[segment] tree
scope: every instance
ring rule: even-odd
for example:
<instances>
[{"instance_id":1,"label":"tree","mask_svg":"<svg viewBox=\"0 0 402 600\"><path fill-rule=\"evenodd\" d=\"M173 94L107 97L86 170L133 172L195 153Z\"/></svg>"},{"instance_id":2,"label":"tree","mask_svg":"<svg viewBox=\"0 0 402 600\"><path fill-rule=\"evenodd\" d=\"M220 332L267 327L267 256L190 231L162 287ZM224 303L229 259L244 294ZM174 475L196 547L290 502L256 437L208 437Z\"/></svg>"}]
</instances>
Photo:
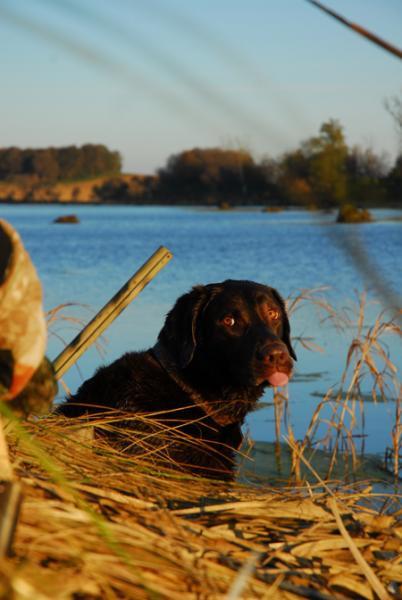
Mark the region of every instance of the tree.
<instances>
[{"instance_id":1,"label":"tree","mask_svg":"<svg viewBox=\"0 0 402 600\"><path fill-rule=\"evenodd\" d=\"M344 137L342 126L335 120L329 120L321 125L319 135L304 141L298 149L284 154L280 160L278 184L283 196L288 202L307 205L317 205L323 207L332 206L343 202L347 195L346 159L348 154L348 149Z\"/></svg>"},{"instance_id":2,"label":"tree","mask_svg":"<svg viewBox=\"0 0 402 600\"><path fill-rule=\"evenodd\" d=\"M278 165L278 181L279 194L284 202L299 205L308 206L314 203L314 198L309 179L310 175L310 158L304 154L303 149L298 149L285 153L281 158Z\"/></svg>"},{"instance_id":3,"label":"tree","mask_svg":"<svg viewBox=\"0 0 402 600\"><path fill-rule=\"evenodd\" d=\"M56 151L51 148L41 150L31 151L29 159L29 173L37 175L40 180L46 182L53 182L57 180L59 176L59 164L58 164Z\"/></svg>"},{"instance_id":4,"label":"tree","mask_svg":"<svg viewBox=\"0 0 402 600\"><path fill-rule=\"evenodd\" d=\"M199 201L216 202L223 197L233 201L248 200L254 195L262 192L265 185L265 177L263 171L254 161L250 153L245 150L239 149L235 150L218 148L194 148L169 157L166 167L159 170L160 191L185 198L188 202Z\"/></svg>"},{"instance_id":5,"label":"tree","mask_svg":"<svg viewBox=\"0 0 402 600\"><path fill-rule=\"evenodd\" d=\"M388 197L391 202L402 202L402 93L398 96L394 96L384 101L385 107L393 119L398 138L399 148L400 152L396 159L395 163L388 176L386 181Z\"/></svg>"},{"instance_id":6,"label":"tree","mask_svg":"<svg viewBox=\"0 0 402 600\"><path fill-rule=\"evenodd\" d=\"M7 177L21 174L23 170L23 156L22 152L19 148L15 147L8 147L0 150L0 179L4 179Z\"/></svg>"},{"instance_id":7,"label":"tree","mask_svg":"<svg viewBox=\"0 0 402 600\"><path fill-rule=\"evenodd\" d=\"M60 179L65 180L71 180L78 179L82 170L83 155L75 145L59 148L57 154L60 173Z\"/></svg>"},{"instance_id":8,"label":"tree","mask_svg":"<svg viewBox=\"0 0 402 600\"><path fill-rule=\"evenodd\" d=\"M121 169L121 161L119 153L115 152L110 152L107 147L101 144L85 144L80 150L82 155L81 176L84 177L95 177L99 175L110 174L118 174Z\"/></svg>"},{"instance_id":9,"label":"tree","mask_svg":"<svg viewBox=\"0 0 402 600\"><path fill-rule=\"evenodd\" d=\"M342 127L338 121L334 120L330 120L322 124L319 136L311 139L307 141L302 149L305 156L309 158L309 181L314 195L318 202L322 206L331 206L342 203L347 197L346 159L348 154L348 149L345 140Z\"/></svg>"},{"instance_id":10,"label":"tree","mask_svg":"<svg viewBox=\"0 0 402 600\"><path fill-rule=\"evenodd\" d=\"M384 101L385 108L393 119L398 138L400 149L402 152L402 92L400 96L393 96L389 98Z\"/></svg>"},{"instance_id":11,"label":"tree","mask_svg":"<svg viewBox=\"0 0 402 600\"><path fill-rule=\"evenodd\" d=\"M394 165L385 181L387 189L388 198L392 203L396 203L400 206L402 202L402 153L397 158Z\"/></svg>"},{"instance_id":12,"label":"tree","mask_svg":"<svg viewBox=\"0 0 402 600\"><path fill-rule=\"evenodd\" d=\"M362 148L359 146L354 146L349 151L346 160L346 170L348 181L349 194L354 201L360 205L378 205L384 202L386 194L386 189L385 180L389 170L388 158L384 155L379 156L370 148Z\"/></svg>"}]
</instances>

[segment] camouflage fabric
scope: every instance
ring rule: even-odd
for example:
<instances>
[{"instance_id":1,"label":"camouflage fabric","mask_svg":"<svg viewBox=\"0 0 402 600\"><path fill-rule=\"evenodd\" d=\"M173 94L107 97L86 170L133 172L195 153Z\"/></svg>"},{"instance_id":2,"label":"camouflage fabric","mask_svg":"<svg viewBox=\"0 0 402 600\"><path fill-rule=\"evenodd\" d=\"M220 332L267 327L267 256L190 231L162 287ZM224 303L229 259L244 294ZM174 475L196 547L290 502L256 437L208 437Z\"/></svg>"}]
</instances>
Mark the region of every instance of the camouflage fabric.
<instances>
[{"instance_id":1,"label":"camouflage fabric","mask_svg":"<svg viewBox=\"0 0 402 600\"><path fill-rule=\"evenodd\" d=\"M18 234L10 224L0 218L0 400L9 400L16 396L26 385L38 368L43 359L46 347L47 335L46 324L42 306L42 290L38 276L29 256L24 247Z\"/></svg>"},{"instance_id":2,"label":"camouflage fabric","mask_svg":"<svg viewBox=\"0 0 402 600\"><path fill-rule=\"evenodd\" d=\"M58 390L58 386L56 381L52 363L45 357L23 390L8 403L14 414L20 417L26 418L29 414L39 415L43 415L49 412L53 400Z\"/></svg>"}]
</instances>

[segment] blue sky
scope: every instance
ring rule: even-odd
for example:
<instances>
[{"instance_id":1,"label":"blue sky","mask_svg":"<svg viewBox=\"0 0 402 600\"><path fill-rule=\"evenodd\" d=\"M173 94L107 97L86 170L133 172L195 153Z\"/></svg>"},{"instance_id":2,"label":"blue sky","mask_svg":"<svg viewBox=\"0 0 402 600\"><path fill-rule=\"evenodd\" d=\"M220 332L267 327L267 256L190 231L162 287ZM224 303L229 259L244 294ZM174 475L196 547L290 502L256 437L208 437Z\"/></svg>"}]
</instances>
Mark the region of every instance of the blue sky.
<instances>
[{"instance_id":1,"label":"blue sky","mask_svg":"<svg viewBox=\"0 0 402 600\"><path fill-rule=\"evenodd\" d=\"M321 122L335 117L343 124L348 143L371 147L378 153L387 152L393 160L398 149L393 123L383 106L384 98L402 93L402 62L342 26L304 0L134 0L2 0L0 5L1 91L0 146L40 147L101 142L122 153L124 170L151 173L164 164L169 155L194 146L246 147L258 158L264 155L277 156L318 132ZM349 19L366 27L397 46L402 47L402 0L325 0L326 4Z\"/></svg>"}]
</instances>

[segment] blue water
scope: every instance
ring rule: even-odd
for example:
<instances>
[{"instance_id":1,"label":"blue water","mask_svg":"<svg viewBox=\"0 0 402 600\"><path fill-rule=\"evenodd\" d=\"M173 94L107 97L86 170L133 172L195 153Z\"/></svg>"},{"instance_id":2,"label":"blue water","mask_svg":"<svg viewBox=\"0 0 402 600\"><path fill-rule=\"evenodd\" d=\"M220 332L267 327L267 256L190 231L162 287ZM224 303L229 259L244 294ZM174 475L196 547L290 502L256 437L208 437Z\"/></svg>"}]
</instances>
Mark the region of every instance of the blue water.
<instances>
[{"instance_id":1,"label":"blue water","mask_svg":"<svg viewBox=\"0 0 402 600\"><path fill-rule=\"evenodd\" d=\"M228 278L255 280L276 287L284 297L312 288L328 288L319 296L353 312L353 302L361 292L368 289L368 325L374 320L376 315L402 289L402 211L373 211L377 222L361 225L340 225L334 223L334 214L289 211L271 214L255 210L219 211L193 208L108 206L30 206L0 205L0 217L9 220L18 230L35 263L43 284L46 310L67 302L77 304L63 308L62 314L70 320L59 320L51 326L47 356L54 358L82 327L70 318L87 322L155 250L159 245L166 245L175 257L108 330L101 349L91 348L64 377L65 384L72 391L102 363L112 361L126 351L146 348L153 345L166 313L177 297L195 284L219 281ZM355 334L353 327L339 334L328 320L321 322L317 309L311 302L306 304L292 316L292 333L295 337L308 336L323 352L312 352L295 343L298 359L295 380L289 385L289 420L297 438L302 438L321 395L339 382L349 345ZM394 391L389 390L387 403L364 402L364 431L357 423L356 434L364 433L365 450L382 453L391 443L391 431L395 421ZM273 411L269 406L250 415L247 425L254 440L274 440ZM393 362L401 369L400 344L389 335L386 339ZM79 215L80 225L57 225L52 222L57 215L72 213ZM363 391L369 391L370 383L368 378L362 382ZM267 391L263 401L272 402L272 391ZM365 259L358 258L363 250L367 254Z\"/></svg>"}]
</instances>

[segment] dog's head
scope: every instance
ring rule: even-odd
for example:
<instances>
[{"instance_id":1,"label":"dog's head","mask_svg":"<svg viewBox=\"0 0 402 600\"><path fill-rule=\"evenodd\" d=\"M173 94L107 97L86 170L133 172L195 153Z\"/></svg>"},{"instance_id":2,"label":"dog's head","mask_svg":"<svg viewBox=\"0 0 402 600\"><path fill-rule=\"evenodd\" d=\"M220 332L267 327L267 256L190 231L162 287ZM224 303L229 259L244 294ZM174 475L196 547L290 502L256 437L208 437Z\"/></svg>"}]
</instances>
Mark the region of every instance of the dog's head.
<instances>
[{"instance_id":1,"label":"dog's head","mask_svg":"<svg viewBox=\"0 0 402 600\"><path fill-rule=\"evenodd\" d=\"M278 292L270 287L249 281L228 280L221 283L195 287L188 293L180 297L173 308L168 314L164 326L159 335L159 341L169 353L178 368L185 372L191 372L192 377L226 385L256 386L265 385L285 385L293 369L293 361L296 357L290 341L290 328L284 302Z\"/></svg>"}]
</instances>

